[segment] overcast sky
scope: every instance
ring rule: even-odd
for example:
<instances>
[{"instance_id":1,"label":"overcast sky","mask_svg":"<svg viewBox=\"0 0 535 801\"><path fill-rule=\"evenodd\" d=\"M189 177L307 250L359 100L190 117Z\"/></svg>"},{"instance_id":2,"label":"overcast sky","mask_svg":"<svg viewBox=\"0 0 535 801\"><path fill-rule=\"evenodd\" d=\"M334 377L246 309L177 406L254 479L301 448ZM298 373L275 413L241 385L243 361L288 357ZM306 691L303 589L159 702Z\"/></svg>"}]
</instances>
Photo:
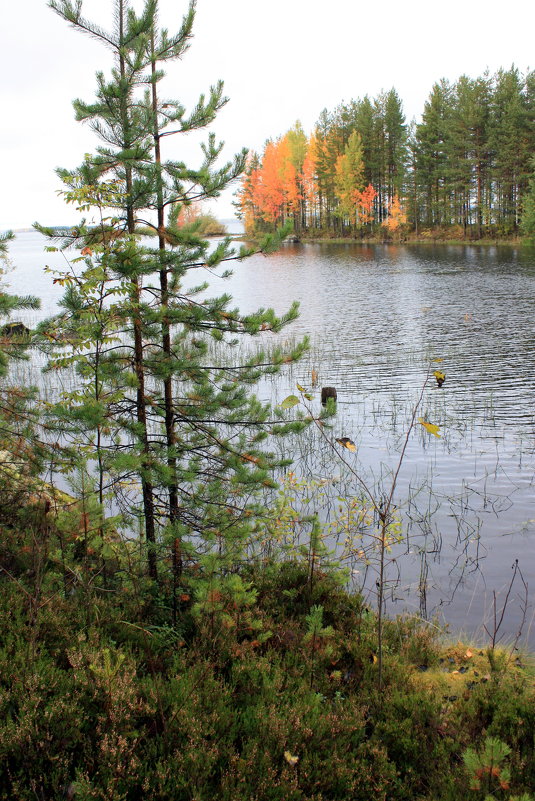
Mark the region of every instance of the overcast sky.
<instances>
[{"instance_id":1,"label":"overcast sky","mask_svg":"<svg viewBox=\"0 0 535 801\"><path fill-rule=\"evenodd\" d=\"M426 0L360 0L199 0L194 39L182 62L171 69L162 94L191 106L202 91L221 78L230 101L212 128L226 144L224 153L229 157L243 146L260 150L266 138L284 133L299 118L308 134L323 108L333 109L338 103L395 87L403 102L407 120L419 117L433 83L442 77L454 80L464 73L473 77L514 64L523 72L534 67L533 38L535 15L533 0L518 0L505 6L493 0L454 0L436 4ZM28 227L36 220L45 224L74 223L77 214L56 195L61 186L53 171L58 166L74 168L97 143L87 126L73 121L71 101L76 96L88 101L94 97L94 72L110 70L110 54L97 42L76 32L48 8L46 0L4 0L0 34L2 191L0 195L0 229ZM199 140L189 135L167 139L168 154L196 164ZM188 0L160 0L162 22L172 30L177 29ZM84 0L84 13L107 27L114 0ZM213 208L220 217L232 216L230 192Z\"/></svg>"}]
</instances>

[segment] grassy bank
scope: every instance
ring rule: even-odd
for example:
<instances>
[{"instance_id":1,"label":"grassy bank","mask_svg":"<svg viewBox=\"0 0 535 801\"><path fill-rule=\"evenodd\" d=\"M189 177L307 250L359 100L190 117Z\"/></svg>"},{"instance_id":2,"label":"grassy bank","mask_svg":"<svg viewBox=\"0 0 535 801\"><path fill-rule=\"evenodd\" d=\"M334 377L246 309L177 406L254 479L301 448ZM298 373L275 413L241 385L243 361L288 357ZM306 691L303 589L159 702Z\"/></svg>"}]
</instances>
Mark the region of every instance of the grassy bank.
<instances>
[{"instance_id":1,"label":"grassy bank","mask_svg":"<svg viewBox=\"0 0 535 801\"><path fill-rule=\"evenodd\" d=\"M337 237L333 238L327 237L309 237L305 236L299 239L302 243L363 244L387 244L396 245L403 244L434 245L441 244L469 246L504 246L517 247L521 245L523 241L519 238L505 239L490 238L472 239L410 236L397 238L374 237L364 238Z\"/></svg>"},{"instance_id":2,"label":"grassy bank","mask_svg":"<svg viewBox=\"0 0 535 801\"><path fill-rule=\"evenodd\" d=\"M476 238L471 235L464 236L460 228L453 229L440 229L426 230L417 234L413 232L401 232L389 234L383 231L374 234L352 235L348 234L343 236L332 234L330 235L323 231L306 231L294 235L297 241L302 243L359 244L432 244L470 245L493 246L509 246L516 247L530 244L519 236L501 236L489 234ZM260 241L265 234L242 237L248 241Z\"/></svg>"},{"instance_id":3,"label":"grassy bank","mask_svg":"<svg viewBox=\"0 0 535 801\"><path fill-rule=\"evenodd\" d=\"M314 237L304 236L299 239L302 243L364 244L416 244L421 245L425 244L434 245L441 244L471 246L475 245L486 246L504 246L517 247L523 244L522 239L518 237L506 239L487 237L476 239L441 236L437 235L431 236L413 236L392 237L388 238L376 236L372 236L363 238L347 237Z\"/></svg>"}]
</instances>

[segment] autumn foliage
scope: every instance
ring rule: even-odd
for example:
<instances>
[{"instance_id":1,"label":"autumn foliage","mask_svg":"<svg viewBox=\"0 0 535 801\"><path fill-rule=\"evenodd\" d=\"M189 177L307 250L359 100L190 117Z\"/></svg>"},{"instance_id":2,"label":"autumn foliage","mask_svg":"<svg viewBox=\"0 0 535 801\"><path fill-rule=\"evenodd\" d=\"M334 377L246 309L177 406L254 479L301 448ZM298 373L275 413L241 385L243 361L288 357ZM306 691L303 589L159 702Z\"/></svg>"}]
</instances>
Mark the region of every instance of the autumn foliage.
<instances>
[{"instance_id":1,"label":"autumn foliage","mask_svg":"<svg viewBox=\"0 0 535 801\"><path fill-rule=\"evenodd\" d=\"M250 160L248 168L239 193L239 204L246 223L260 219L272 224L284 222L300 212L304 198L311 199L314 195L314 164L312 151L307 152L307 164L304 170L304 161L299 158L298 146L302 142L288 132L285 136L267 143L261 161L254 155Z\"/></svg>"},{"instance_id":2,"label":"autumn foliage","mask_svg":"<svg viewBox=\"0 0 535 801\"><path fill-rule=\"evenodd\" d=\"M442 79L433 85L419 121L407 124L402 102L394 87L372 98L367 95L321 111L313 131L308 137L299 123L278 139L270 139L263 152L255 155L241 195L242 214L250 231L267 231L290 218L297 233L304 232L309 236L360 236L372 234L389 240L410 233L424 239L455 239L506 238L519 233L535 241L535 180L533 154L535 149L534 102L535 72L520 73L515 66L472 79L463 74L455 83ZM256 179L258 193L250 191Z\"/></svg>"},{"instance_id":3,"label":"autumn foliage","mask_svg":"<svg viewBox=\"0 0 535 801\"><path fill-rule=\"evenodd\" d=\"M296 231L327 227L332 220L342 233L346 230L361 234L373 230L374 224L384 224L389 231L396 231L405 221L397 195L380 200L379 192L371 183L367 182L362 138L358 132L353 132L346 143L331 131L323 134L318 127L307 138L300 124L296 125L282 137L267 142L262 154L251 153L241 187L237 194L239 210L248 233L272 228L291 220Z\"/></svg>"},{"instance_id":4,"label":"autumn foliage","mask_svg":"<svg viewBox=\"0 0 535 801\"><path fill-rule=\"evenodd\" d=\"M407 222L407 216L403 210L399 197L396 193L389 205L389 214L386 220L381 224L391 232L396 232L403 225Z\"/></svg>"}]
</instances>

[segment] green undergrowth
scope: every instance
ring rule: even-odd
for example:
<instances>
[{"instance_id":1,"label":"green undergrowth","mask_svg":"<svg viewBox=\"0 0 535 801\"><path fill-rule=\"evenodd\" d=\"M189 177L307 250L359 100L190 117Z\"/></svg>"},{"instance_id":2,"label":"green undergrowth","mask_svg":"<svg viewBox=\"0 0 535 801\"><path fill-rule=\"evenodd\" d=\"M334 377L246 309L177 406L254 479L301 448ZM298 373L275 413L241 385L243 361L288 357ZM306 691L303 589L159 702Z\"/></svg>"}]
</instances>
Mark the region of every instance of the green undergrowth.
<instances>
[{"instance_id":1,"label":"green undergrowth","mask_svg":"<svg viewBox=\"0 0 535 801\"><path fill-rule=\"evenodd\" d=\"M162 580L157 591L136 569L134 545L129 564L109 560L104 567L97 555L63 553L72 566L63 572L58 555L35 537L35 520L30 514L23 534L4 524L0 529L1 573L0 712L0 800L61 799L215 801L312 801L373 799L439 801L528 798L535 783L535 697L533 676L520 660L505 652L470 649L460 644L445 646L433 627L409 617L385 621L382 688L379 693L375 615L356 595L347 594L335 572L317 571L312 582L308 566L296 560L243 566L209 578L196 563L185 568L180 589L180 604L175 626L170 613L170 584Z\"/></svg>"}]
</instances>

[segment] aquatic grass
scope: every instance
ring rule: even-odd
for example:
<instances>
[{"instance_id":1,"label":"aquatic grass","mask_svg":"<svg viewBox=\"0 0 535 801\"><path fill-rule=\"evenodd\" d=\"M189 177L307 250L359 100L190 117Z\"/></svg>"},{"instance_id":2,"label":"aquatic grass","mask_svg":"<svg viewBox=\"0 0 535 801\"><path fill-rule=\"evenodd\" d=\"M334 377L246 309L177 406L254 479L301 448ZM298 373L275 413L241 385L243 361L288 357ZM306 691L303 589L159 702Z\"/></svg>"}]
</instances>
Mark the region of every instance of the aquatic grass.
<instances>
[{"instance_id":1,"label":"aquatic grass","mask_svg":"<svg viewBox=\"0 0 535 801\"><path fill-rule=\"evenodd\" d=\"M393 594L397 604L417 605L425 614L431 614L441 597L426 588L442 583L442 599L451 603L451 576L456 576L452 587L463 586L471 571L478 571L488 550L486 530L490 522L495 532L498 520L503 520L525 485L525 474L534 451L528 437L496 439L503 434L501 422L496 419L495 391L490 388L483 392L471 382L462 387L456 386L455 367L456 350L448 349L446 382L442 390L431 386L422 409L422 416L440 426L440 440L429 436L423 428L417 425L409 443L405 465L400 475L396 503L403 523L405 544L395 551L400 580ZM317 336L312 338L310 349L299 363L285 366L281 374L264 377L255 390L260 400L276 405L300 383L312 392L314 409L320 411L320 386L335 385L340 393L335 416L328 424L330 438L349 435L356 444L359 467L376 492L389 481L407 427L422 367L422 354L418 349L388 350L370 360L370 355L337 354L332 342L328 347ZM271 437L270 446L280 458L292 458L292 469L300 478L332 482L318 515L324 525L330 525L338 496L350 496L350 478L325 447L317 431L311 426L301 436L289 436L285 442ZM38 384L46 404L58 399L60 392L75 389L78 378L73 370L62 371L60 385L56 372L41 373L44 357L32 350L30 360L12 365L10 381L24 385ZM267 351L278 346L280 338L261 334L254 348L235 347L240 359L253 359L260 348ZM209 359L225 367L237 356L226 344L209 339ZM135 503L135 488L122 499L113 500L113 508ZM298 341L299 335L283 335L287 347ZM511 457L522 476L518 477L511 469ZM273 495L266 493L265 504L273 504ZM369 569L366 573L366 581L373 581ZM446 553L451 563L445 571ZM515 530L507 519L508 530ZM352 563L351 570L361 569Z\"/></svg>"}]
</instances>

